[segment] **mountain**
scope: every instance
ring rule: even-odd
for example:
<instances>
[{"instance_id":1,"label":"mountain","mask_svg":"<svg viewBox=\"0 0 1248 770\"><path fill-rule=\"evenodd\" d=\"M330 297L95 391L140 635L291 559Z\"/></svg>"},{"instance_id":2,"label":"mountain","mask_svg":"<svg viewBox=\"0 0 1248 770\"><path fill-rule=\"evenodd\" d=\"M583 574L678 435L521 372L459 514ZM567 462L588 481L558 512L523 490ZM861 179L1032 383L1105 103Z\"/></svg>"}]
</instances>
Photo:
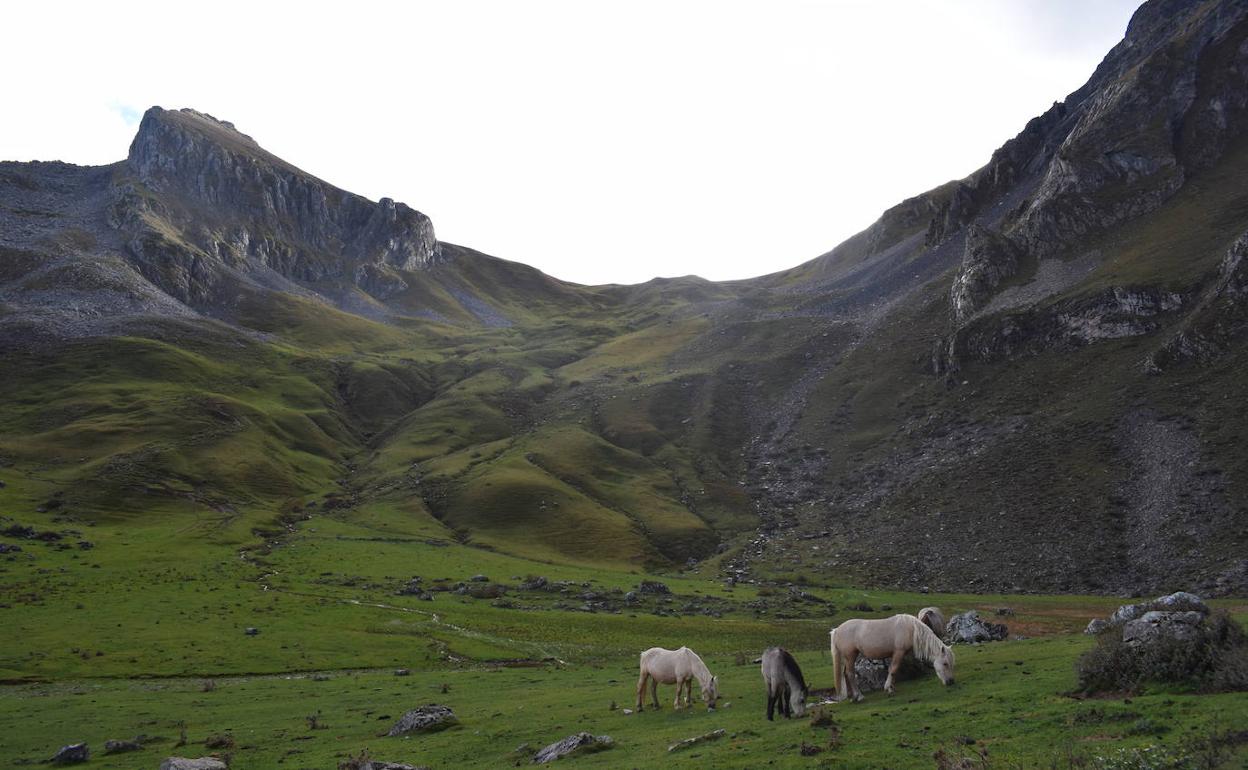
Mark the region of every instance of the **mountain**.
<instances>
[{"instance_id":1,"label":"mountain","mask_svg":"<svg viewBox=\"0 0 1248 770\"><path fill-rule=\"evenodd\" d=\"M7 372L0 384L0 464L60 486L63 503L85 516L149 523L174 506L204 512L203 536L246 544L307 519L395 513L428 522L461 541L541 559L703 570L734 579L815 574L834 582L983 590L1154 592L1187 585L1208 594L1248 592L1248 457L1241 450L1248 309L1248 9L1240 1L1150 0L1084 86L1031 122L975 173L899 203L863 232L796 269L724 284L692 277L588 288L436 239L429 217L390 199L373 202L336 188L273 156L230 124L190 110L148 110L124 162L94 169L55 163L0 163L0 341Z\"/></svg>"}]
</instances>

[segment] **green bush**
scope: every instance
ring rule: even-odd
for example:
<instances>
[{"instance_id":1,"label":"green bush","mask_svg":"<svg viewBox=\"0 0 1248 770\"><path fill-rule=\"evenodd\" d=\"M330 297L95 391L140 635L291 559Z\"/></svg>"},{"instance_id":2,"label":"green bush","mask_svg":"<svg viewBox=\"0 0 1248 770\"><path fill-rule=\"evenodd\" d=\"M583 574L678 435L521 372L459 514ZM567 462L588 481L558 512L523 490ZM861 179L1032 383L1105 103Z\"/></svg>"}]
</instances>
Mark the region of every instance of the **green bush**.
<instances>
[{"instance_id":1,"label":"green bush","mask_svg":"<svg viewBox=\"0 0 1248 770\"><path fill-rule=\"evenodd\" d=\"M1248 691L1248 633L1225 613L1217 613L1200 626L1192 639L1182 640L1163 637L1146 644L1128 645L1122 641L1119 628L1105 633L1098 638L1096 646L1080 657L1075 666L1081 692L1134 691L1147 682L1189 685L1205 691Z\"/></svg>"}]
</instances>

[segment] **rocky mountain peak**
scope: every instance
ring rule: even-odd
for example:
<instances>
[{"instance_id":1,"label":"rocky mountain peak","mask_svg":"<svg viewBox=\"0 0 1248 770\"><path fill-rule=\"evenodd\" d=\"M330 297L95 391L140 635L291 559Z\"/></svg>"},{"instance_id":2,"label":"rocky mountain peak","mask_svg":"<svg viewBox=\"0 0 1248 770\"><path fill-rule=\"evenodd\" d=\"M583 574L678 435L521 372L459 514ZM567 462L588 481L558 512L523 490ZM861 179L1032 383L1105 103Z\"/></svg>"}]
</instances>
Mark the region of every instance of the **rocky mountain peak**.
<instances>
[{"instance_id":1,"label":"rocky mountain peak","mask_svg":"<svg viewBox=\"0 0 1248 770\"><path fill-rule=\"evenodd\" d=\"M152 278L165 279L171 273L165 268L178 248L193 253L182 261L197 265L173 274L224 275L227 271L249 273L265 268L300 283L345 280L381 300L407 288L408 282L397 272L419 270L436 262L441 252L428 216L386 197L376 203L337 188L272 155L230 123L191 109L170 110L154 107L146 111L125 163L130 175L121 188L113 219L130 232L130 250ZM180 299L197 304L209 303L215 293L210 286L167 286L158 281Z\"/></svg>"}]
</instances>

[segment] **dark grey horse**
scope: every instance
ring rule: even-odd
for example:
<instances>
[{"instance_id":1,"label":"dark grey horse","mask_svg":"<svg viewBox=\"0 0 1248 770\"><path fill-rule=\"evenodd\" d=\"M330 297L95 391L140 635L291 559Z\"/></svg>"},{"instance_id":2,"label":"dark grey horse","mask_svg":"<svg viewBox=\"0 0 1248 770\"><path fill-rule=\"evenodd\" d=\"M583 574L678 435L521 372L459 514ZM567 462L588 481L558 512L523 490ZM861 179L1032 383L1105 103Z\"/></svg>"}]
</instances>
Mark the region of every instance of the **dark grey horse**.
<instances>
[{"instance_id":1,"label":"dark grey horse","mask_svg":"<svg viewBox=\"0 0 1248 770\"><path fill-rule=\"evenodd\" d=\"M774 647L766 649L761 658L761 670L767 691L767 718L772 721L777 703L782 715L787 718L795 715L801 717L805 715L806 709L805 703L808 689L800 669L794 658L783 648Z\"/></svg>"}]
</instances>

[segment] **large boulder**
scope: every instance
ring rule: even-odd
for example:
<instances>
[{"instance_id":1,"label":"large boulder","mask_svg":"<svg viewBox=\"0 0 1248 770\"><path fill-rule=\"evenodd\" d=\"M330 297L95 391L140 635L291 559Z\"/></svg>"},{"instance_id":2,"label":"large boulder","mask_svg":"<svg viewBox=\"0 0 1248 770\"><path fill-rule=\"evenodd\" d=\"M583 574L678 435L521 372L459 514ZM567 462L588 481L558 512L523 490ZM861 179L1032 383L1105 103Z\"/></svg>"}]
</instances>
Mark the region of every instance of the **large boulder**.
<instances>
[{"instance_id":1,"label":"large boulder","mask_svg":"<svg viewBox=\"0 0 1248 770\"><path fill-rule=\"evenodd\" d=\"M886 680L890 663L889 659L874 660L859 656L855 662L854 669L859 690L864 693L882 690ZM895 678L895 682L917 679L929 674L932 670L931 666L910 655L906 655L903 659Z\"/></svg>"},{"instance_id":2,"label":"large boulder","mask_svg":"<svg viewBox=\"0 0 1248 770\"><path fill-rule=\"evenodd\" d=\"M228 770L226 763L218 758L212 757L191 758L169 757L162 761L159 770Z\"/></svg>"},{"instance_id":3,"label":"large boulder","mask_svg":"<svg viewBox=\"0 0 1248 770\"><path fill-rule=\"evenodd\" d=\"M87 744L83 743L72 744L61 747L52 758L48 760L51 764L58 765L78 764L88 761L90 754Z\"/></svg>"},{"instance_id":4,"label":"large boulder","mask_svg":"<svg viewBox=\"0 0 1248 770\"><path fill-rule=\"evenodd\" d=\"M386 736L397 736L423 732L433 732L443 730L459 723L451 708L437 704L430 704L406 712L390 729Z\"/></svg>"},{"instance_id":5,"label":"large boulder","mask_svg":"<svg viewBox=\"0 0 1248 770\"><path fill-rule=\"evenodd\" d=\"M1197 612L1203 617L1208 615L1210 610L1206 603L1197 595L1182 590L1171 594L1159 597L1151 601L1124 605L1117 608L1103 624L1094 620L1085 632L1091 634L1098 633L1108 627L1118 628L1138 619L1152 611L1177 612Z\"/></svg>"},{"instance_id":6,"label":"large boulder","mask_svg":"<svg viewBox=\"0 0 1248 770\"><path fill-rule=\"evenodd\" d=\"M612 747L614 743L613 739L607 735L595 736L588 732L580 732L549 745L537 752L532 761L536 764L544 764L577 753L588 753L602 750Z\"/></svg>"},{"instance_id":7,"label":"large boulder","mask_svg":"<svg viewBox=\"0 0 1248 770\"><path fill-rule=\"evenodd\" d=\"M1187 640L1195 638L1198 634L1198 629L1206 616L1198 611L1178 611L1170 612L1154 610L1146 612L1143 616L1125 623L1122 628L1122 640L1129 645L1147 644L1162 639Z\"/></svg>"},{"instance_id":8,"label":"large boulder","mask_svg":"<svg viewBox=\"0 0 1248 770\"><path fill-rule=\"evenodd\" d=\"M993 623L983 620L975 609L951 618L946 625L945 641L950 644L964 643L975 644L992 641L998 641L1006 639L1008 635L1008 628L1003 624Z\"/></svg>"}]
</instances>

